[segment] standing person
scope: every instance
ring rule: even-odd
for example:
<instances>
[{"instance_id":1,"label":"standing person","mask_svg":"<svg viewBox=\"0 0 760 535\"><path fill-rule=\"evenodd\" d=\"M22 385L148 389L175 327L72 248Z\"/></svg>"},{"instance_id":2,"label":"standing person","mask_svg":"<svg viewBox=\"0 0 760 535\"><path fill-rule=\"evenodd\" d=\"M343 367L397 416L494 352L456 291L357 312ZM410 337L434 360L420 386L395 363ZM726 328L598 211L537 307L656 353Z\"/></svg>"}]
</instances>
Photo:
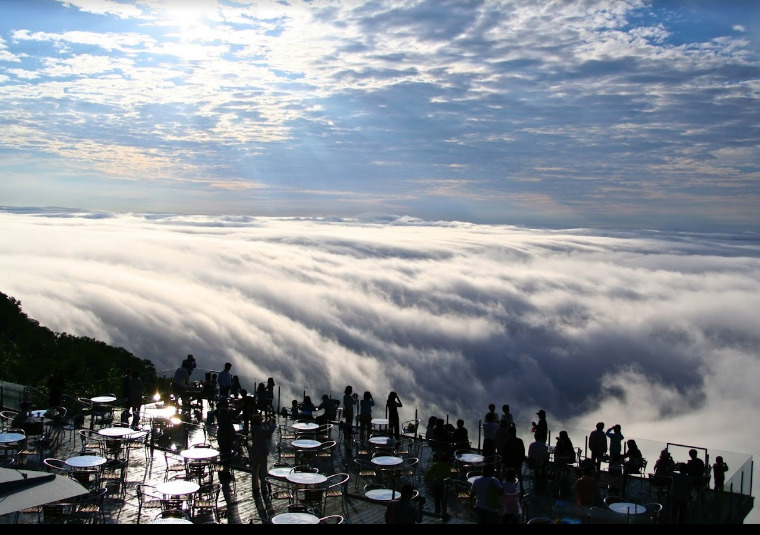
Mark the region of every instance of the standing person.
<instances>
[{"instance_id":1,"label":"standing person","mask_svg":"<svg viewBox=\"0 0 760 535\"><path fill-rule=\"evenodd\" d=\"M483 425L483 435L482 454L486 457L496 454L496 434L500 426L500 425L496 419L496 415L495 411L486 414L486 419Z\"/></svg>"},{"instance_id":2,"label":"standing person","mask_svg":"<svg viewBox=\"0 0 760 535\"><path fill-rule=\"evenodd\" d=\"M621 462L622 452L622 445L624 438L620 424L617 424L606 431L606 435L609 439L609 445L610 459L611 463L618 464Z\"/></svg>"},{"instance_id":3,"label":"standing person","mask_svg":"<svg viewBox=\"0 0 760 535\"><path fill-rule=\"evenodd\" d=\"M400 399L395 391L390 391L386 404L388 412L389 428L390 434L398 441L400 438L400 419L398 409L403 406Z\"/></svg>"},{"instance_id":4,"label":"standing person","mask_svg":"<svg viewBox=\"0 0 760 535\"><path fill-rule=\"evenodd\" d=\"M522 514L522 509L520 499L522 492L518 479L518 475L516 471L513 467L507 467L504 472L504 478L502 484L504 492L502 500L502 506L501 510L502 520L502 524L509 525L518 525ZM507 427L511 429L507 422Z\"/></svg>"},{"instance_id":5,"label":"standing person","mask_svg":"<svg viewBox=\"0 0 760 535\"><path fill-rule=\"evenodd\" d=\"M546 484L548 468L550 456L548 449L548 445L544 442L535 439L528 447L528 451L527 462L533 471L535 484L538 490L543 490Z\"/></svg>"},{"instance_id":6,"label":"standing person","mask_svg":"<svg viewBox=\"0 0 760 535\"><path fill-rule=\"evenodd\" d=\"M62 406L62 398L65 387L65 378L61 368L55 368L54 372L49 378L46 384L48 391L48 395L49 399L48 404L50 408Z\"/></svg>"},{"instance_id":7,"label":"standing person","mask_svg":"<svg viewBox=\"0 0 760 535\"><path fill-rule=\"evenodd\" d=\"M139 429L140 415L143 398L144 388L138 371L133 369L128 385L127 399L128 401L128 408L132 414L131 428L135 430Z\"/></svg>"},{"instance_id":8,"label":"standing person","mask_svg":"<svg viewBox=\"0 0 760 535\"><path fill-rule=\"evenodd\" d=\"M248 448L251 467L251 480L253 496L255 500L262 489L267 490L268 488L266 484L268 456L270 452L273 432L277 427L274 417L268 418L265 423L262 415L257 413L252 416L251 423L251 443Z\"/></svg>"},{"instance_id":9,"label":"standing person","mask_svg":"<svg viewBox=\"0 0 760 535\"><path fill-rule=\"evenodd\" d=\"M594 468L597 473L601 470L601 464L608 449L607 437L604 431L604 422L598 422L594 431L589 434L588 444L591 455L591 459L594 465Z\"/></svg>"},{"instance_id":10,"label":"standing person","mask_svg":"<svg viewBox=\"0 0 760 535\"><path fill-rule=\"evenodd\" d=\"M502 414L500 420L502 421L506 421L508 426L515 429L515 425L513 417L510 411L510 405L506 404L502 404Z\"/></svg>"},{"instance_id":11,"label":"standing person","mask_svg":"<svg viewBox=\"0 0 760 535\"><path fill-rule=\"evenodd\" d=\"M714 490L717 491L723 491L725 482L725 474L729 469L722 456L716 456L713 466Z\"/></svg>"},{"instance_id":12,"label":"standing person","mask_svg":"<svg viewBox=\"0 0 760 535\"><path fill-rule=\"evenodd\" d=\"M344 388L343 403L344 408L343 413L344 418L343 429L343 434L346 444L350 446L352 438L352 429L355 412L354 412L357 396L353 392L352 386L348 385Z\"/></svg>"},{"instance_id":13,"label":"standing person","mask_svg":"<svg viewBox=\"0 0 760 535\"><path fill-rule=\"evenodd\" d=\"M275 391L275 382L273 378L269 376L265 389L264 402L266 406L266 414L268 415L274 413L274 404Z\"/></svg>"},{"instance_id":14,"label":"standing person","mask_svg":"<svg viewBox=\"0 0 760 535\"><path fill-rule=\"evenodd\" d=\"M236 451L235 444L236 434L234 428L234 421L236 416L236 412L230 408L228 398L221 398L218 402L215 416L217 421L217 440L221 457L228 457Z\"/></svg>"},{"instance_id":15,"label":"standing person","mask_svg":"<svg viewBox=\"0 0 760 535\"><path fill-rule=\"evenodd\" d=\"M189 381L190 373L186 359L178 369L175 372L172 383L172 387L175 397L181 401L181 408L183 412L190 412L189 387Z\"/></svg>"},{"instance_id":16,"label":"standing person","mask_svg":"<svg viewBox=\"0 0 760 535\"><path fill-rule=\"evenodd\" d=\"M494 476L494 467L491 463L483 465L483 473L472 482L470 493L475 499L475 508L478 524L501 524L502 520L501 516L502 498L504 491L503 486L500 480Z\"/></svg>"},{"instance_id":17,"label":"standing person","mask_svg":"<svg viewBox=\"0 0 760 535\"><path fill-rule=\"evenodd\" d=\"M445 492L445 480L451 477L451 467L449 460L448 452L444 451L435 456L435 460L426 472L424 478L430 487L433 495L435 512L437 514L441 513Z\"/></svg>"},{"instance_id":18,"label":"standing person","mask_svg":"<svg viewBox=\"0 0 760 535\"><path fill-rule=\"evenodd\" d=\"M506 468L514 468L518 481L521 494L524 492L522 468L526 455L526 449L523 440L517 436L515 427L508 427L509 431L509 436L502 446L502 466Z\"/></svg>"},{"instance_id":19,"label":"standing person","mask_svg":"<svg viewBox=\"0 0 760 535\"><path fill-rule=\"evenodd\" d=\"M372 426L371 422L372 418L372 408L375 404L371 394L369 391L365 391L363 397L359 404L360 408L359 414L360 442L364 443L365 439L368 439L371 432Z\"/></svg>"},{"instance_id":20,"label":"standing person","mask_svg":"<svg viewBox=\"0 0 760 535\"><path fill-rule=\"evenodd\" d=\"M230 391L232 384L232 375L230 372L232 364L228 362L224 364L224 369L218 373L217 379L217 383L219 388L219 396L225 398L229 396Z\"/></svg>"},{"instance_id":21,"label":"standing person","mask_svg":"<svg viewBox=\"0 0 760 535\"><path fill-rule=\"evenodd\" d=\"M414 492L413 486L406 484L401 488L399 500L391 500L386 508L385 515L385 524L415 524L422 521L422 509L424 504L422 500L418 500L416 505L413 500Z\"/></svg>"},{"instance_id":22,"label":"standing person","mask_svg":"<svg viewBox=\"0 0 760 535\"><path fill-rule=\"evenodd\" d=\"M693 482L693 478L688 473L686 463L678 463L674 471L671 476L671 485L668 494L669 499L670 521L671 524L684 524L688 523L689 515L689 503L691 499L691 494L694 487Z\"/></svg>"},{"instance_id":23,"label":"standing person","mask_svg":"<svg viewBox=\"0 0 760 535\"><path fill-rule=\"evenodd\" d=\"M535 422L532 423L535 429L534 434L534 439L542 442L547 443L548 437L548 424L546 418L546 412L542 409L537 412L539 418L537 423Z\"/></svg>"},{"instance_id":24,"label":"standing person","mask_svg":"<svg viewBox=\"0 0 760 535\"><path fill-rule=\"evenodd\" d=\"M242 432L244 435L248 435L253 417L256 413L256 401L255 396L249 395L246 389L240 389L241 400L240 407L241 408Z\"/></svg>"}]
</instances>

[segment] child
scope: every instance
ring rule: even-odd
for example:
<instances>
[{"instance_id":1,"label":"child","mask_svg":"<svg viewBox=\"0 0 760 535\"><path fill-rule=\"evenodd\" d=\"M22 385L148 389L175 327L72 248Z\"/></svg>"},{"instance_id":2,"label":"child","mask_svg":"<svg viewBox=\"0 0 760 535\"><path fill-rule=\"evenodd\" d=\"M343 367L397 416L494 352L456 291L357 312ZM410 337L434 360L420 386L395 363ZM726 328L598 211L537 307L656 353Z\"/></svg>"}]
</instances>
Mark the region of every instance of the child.
<instances>
[{"instance_id":1,"label":"child","mask_svg":"<svg viewBox=\"0 0 760 535\"><path fill-rule=\"evenodd\" d=\"M722 456L717 456L716 461L713 465L714 489L716 491L723 491L724 489L725 474L728 470L728 465L724 461Z\"/></svg>"}]
</instances>

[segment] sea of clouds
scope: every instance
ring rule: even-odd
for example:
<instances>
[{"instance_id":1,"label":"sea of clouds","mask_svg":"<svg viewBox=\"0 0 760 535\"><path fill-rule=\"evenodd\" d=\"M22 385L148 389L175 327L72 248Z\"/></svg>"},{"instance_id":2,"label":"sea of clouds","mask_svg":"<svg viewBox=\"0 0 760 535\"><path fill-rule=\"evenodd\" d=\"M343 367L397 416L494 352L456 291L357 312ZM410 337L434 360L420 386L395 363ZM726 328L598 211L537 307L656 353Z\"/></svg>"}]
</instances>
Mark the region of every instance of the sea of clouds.
<instances>
[{"instance_id":1,"label":"sea of clouds","mask_svg":"<svg viewBox=\"0 0 760 535\"><path fill-rule=\"evenodd\" d=\"M402 419L435 415L466 419L472 437L489 403L509 403L520 430L527 430L538 409L545 408L554 435L562 427L591 431L597 421L622 424L625 436L758 455L760 391L760 239L757 235L539 229L426 221L377 214L351 220L123 214L0 208L0 291L21 301L23 312L54 331L96 338L152 361L161 372L170 376L186 354L194 353L200 370L219 370L227 360L249 389L270 376L289 390L286 397L306 391L317 401L324 392L338 397L349 383L357 392L372 391L380 412L390 389L398 392L404 405Z\"/></svg>"}]
</instances>

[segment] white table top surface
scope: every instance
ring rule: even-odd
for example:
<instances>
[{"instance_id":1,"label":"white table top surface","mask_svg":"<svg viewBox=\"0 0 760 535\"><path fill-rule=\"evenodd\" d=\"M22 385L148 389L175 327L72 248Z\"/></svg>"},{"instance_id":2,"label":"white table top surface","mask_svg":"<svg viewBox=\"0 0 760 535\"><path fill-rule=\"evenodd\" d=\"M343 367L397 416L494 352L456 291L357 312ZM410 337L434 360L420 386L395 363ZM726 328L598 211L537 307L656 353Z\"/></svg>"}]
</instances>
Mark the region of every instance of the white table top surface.
<instances>
[{"instance_id":1,"label":"white table top surface","mask_svg":"<svg viewBox=\"0 0 760 535\"><path fill-rule=\"evenodd\" d=\"M381 466L393 466L401 464L404 460L400 457L392 456L378 456L371 459L371 463Z\"/></svg>"},{"instance_id":2,"label":"white table top surface","mask_svg":"<svg viewBox=\"0 0 760 535\"><path fill-rule=\"evenodd\" d=\"M193 522L189 520L181 518L161 518L152 520L149 524L193 524Z\"/></svg>"},{"instance_id":3,"label":"white table top surface","mask_svg":"<svg viewBox=\"0 0 760 535\"><path fill-rule=\"evenodd\" d=\"M467 463L479 463L484 461L484 456L480 454L472 453L463 453L456 456L457 460Z\"/></svg>"},{"instance_id":4,"label":"white table top surface","mask_svg":"<svg viewBox=\"0 0 760 535\"><path fill-rule=\"evenodd\" d=\"M272 524L319 524L319 517L308 513L281 513L271 518Z\"/></svg>"},{"instance_id":5,"label":"white table top surface","mask_svg":"<svg viewBox=\"0 0 760 535\"><path fill-rule=\"evenodd\" d=\"M66 459L65 462L67 465L78 468L92 467L99 466L105 463L107 459L100 456L86 455L84 456L76 456Z\"/></svg>"},{"instance_id":6,"label":"white table top surface","mask_svg":"<svg viewBox=\"0 0 760 535\"><path fill-rule=\"evenodd\" d=\"M646 512L646 508L644 506L633 503L627 502L617 502L609 505L609 509L618 513L625 514L642 514Z\"/></svg>"},{"instance_id":7,"label":"white table top surface","mask_svg":"<svg viewBox=\"0 0 760 535\"><path fill-rule=\"evenodd\" d=\"M200 460L211 459L219 455L219 450L212 448L196 448L190 448L186 450L182 450L180 454L183 458L195 460Z\"/></svg>"},{"instance_id":8,"label":"white table top surface","mask_svg":"<svg viewBox=\"0 0 760 535\"><path fill-rule=\"evenodd\" d=\"M315 440L307 439L297 439L292 441L292 446L297 448L310 449L318 448L321 444L321 442Z\"/></svg>"},{"instance_id":9,"label":"white table top surface","mask_svg":"<svg viewBox=\"0 0 760 535\"><path fill-rule=\"evenodd\" d=\"M160 493L165 495L176 496L196 493L200 488L199 484L188 480L176 480L156 484L156 490Z\"/></svg>"},{"instance_id":10,"label":"white table top surface","mask_svg":"<svg viewBox=\"0 0 760 535\"><path fill-rule=\"evenodd\" d=\"M268 470L268 474L274 477L281 479L286 479L286 476L292 471L292 467L273 467Z\"/></svg>"},{"instance_id":11,"label":"white table top surface","mask_svg":"<svg viewBox=\"0 0 760 535\"><path fill-rule=\"evenodd\" d=\"M391 437L383 436L378 436L376 437L370 437L369 442L376 445L390 445L395 443L395 439Z\"/></svg>"},{"instance_id":12,"label":"white table top surface","mask_svg":"<svg viewBox=\"0 0 760 535\"><path fill-rule=\"evenodd\" d=\"M98 430L98 434L108 437L114 438L119 438L129 436L137 432L132 429L128 427L106 427Z\"/></svg>"},{"instance_id":13,"label":"white table top surface","mask_svg":"<svg viewBox=\"0 0 760 535\"><path fill-rule=\"evenodd\" d=\"M25 438L25 435L20 433L0 433L0 443L9 443L21 441Z\"/></svg>"},{"instance_id":14,"label":"white table top surface","mask_svg":"<svg viewBox=\"0 0 760 535\"><path fill-rule=\"evenodd\" d=\"M116 401L116 397L110 396L96 396L89 399L94 403L110 403Z\"/></svg>"},{"instance_id":15,"label":"white table top surface","mask_svg":"<svg viewBox=\"0 0 760 535\"><path fill-rule=\"evenodd\" d=\"M375 418L371 419L371 424L374 425L388 425L389 423L389 419L385 418Z\"/></svg>"},{"instance_id":16,"label":"white table top surface","mask_svg":"<svg viewBox=\"0 0 760 535\"><path fill-rule=\"evenodd\" d=\"M307 472L290 472L285 476L287 480L292 483L304 485L314 485L324 483L327 479L325 475L317 473Z\"/></svg>"},{"instance_id":17,"label":"white table top surface","mask_svg":"<svg viewBox=\"0 0 760 535\"><path fill-rule=\"evenodd\" d=\"M394 491L391 489L371 489L366 492L365 495L367 498L378 501L389 501L400 497L400 491Z\"/></svg>"},{"instance_id":18,"label":"white table top surface","mask_svg":"<svg viewBox=\"0 0 760 535\"><path fill-rule=\"evenodd\" d=\"M310 422L297 422L292 425L294 429L302 431L311 431L319 429L320 426L318 424Z\"/></svg>"}]
</instances>

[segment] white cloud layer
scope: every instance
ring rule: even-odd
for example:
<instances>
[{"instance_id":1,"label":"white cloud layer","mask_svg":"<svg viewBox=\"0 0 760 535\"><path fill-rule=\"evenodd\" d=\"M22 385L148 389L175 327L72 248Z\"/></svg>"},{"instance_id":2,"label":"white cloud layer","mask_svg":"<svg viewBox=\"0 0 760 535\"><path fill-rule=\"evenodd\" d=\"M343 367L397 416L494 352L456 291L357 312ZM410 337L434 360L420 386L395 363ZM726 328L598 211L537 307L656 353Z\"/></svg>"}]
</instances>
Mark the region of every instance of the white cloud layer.
<instances>
[{"instance_id":1,"label":"white cloud layer","mask_svg":"<svg viewBox=\"0 0 760 535\"><path fill-rule=\"evenodd\" d=\"M622 424L626 436L694 445L756 455L760 398L760 239L751 234L614 233L426 222L409 218L377 217L364 220L276 219L5 210L0 213L0 291L21 300L23 311L51 329L99 339L128 350L170 374L186 354L195 353L200 369L220 369L227 360L246 385L272 376L298 393L305 389L316 399L325 391L337 397L348 383L357 391L371 390L379 401L395 389L406 404L401 416L411 418L416 407L425 421L430 411L468 419L472 432L490 402L510 404L519 427L526 430L537 409L546 408L551 423L590 431L597 420Z\"/></svg>"}]
</instances>

